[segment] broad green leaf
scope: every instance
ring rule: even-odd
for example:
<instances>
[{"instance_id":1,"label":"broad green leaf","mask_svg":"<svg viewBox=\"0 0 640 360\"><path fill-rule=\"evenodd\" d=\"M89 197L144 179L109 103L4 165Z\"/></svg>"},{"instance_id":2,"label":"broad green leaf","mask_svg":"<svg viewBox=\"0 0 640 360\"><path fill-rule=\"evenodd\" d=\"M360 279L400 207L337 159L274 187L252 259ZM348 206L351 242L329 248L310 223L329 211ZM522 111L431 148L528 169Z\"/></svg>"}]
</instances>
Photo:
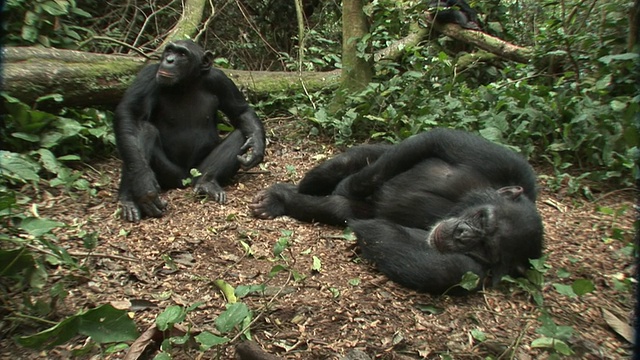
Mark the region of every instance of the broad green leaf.
<instances>
[{"instance_id":1,"label":"broad green leaf","mask_svg":"<svg viewBox=\"0 0 640 360\"><path fill-rule=\"evenodd\" d=\"M207 331L203 331L203 332L195 336L195 340L200 344L200 350L205 351L214 346L220 345L229 342L230 338L217 336Z\"/></svg>"},{"instance_id":2,"label":"broad green leaf","mask_svg":"<svg viewBox=\"0 0 640 360\"><path fill-rule=\"evenodd\" d=\"M26 217L28 218L23 219L19 226L23 230L29 234L35 237L40 237L45 234L50 233L52 229L63 227L66 225L65 223L47 219L31 217Z\"/></svg>"},{"instance_id":3,"label":"broad green leaf","mask_svg":"<svg viewBox=\"0 0 640 360\"><path fill-rule=\"evenodd\" d=\"M40 137L38 135L25 133L21 132L16 132L11 134L12 137L23 140L29 142L36 143L40 141Z\"/></svg>"},{"instance_id":4,"label":"broad green leaf","mask_svg":"<svg viewBox=\"0 0 640 360\"><path fill-rule=\"evenodd\" d=\"M20 345L28 348L35 349L51 348L58 345L65 343L78 334L78 329L80 321L79 316L75 315L62 321L56 325L48 329L29 336L16 337L16 342Z\"/></svg>"},{"instance_id":5,"label":"broad green leaf","mask_svg":"<svg viewBox=\"0 0 640 360\"><path fill-rule=\"evenodd\" d=\"M79 324L79 333L88 336L97 343L109 343L131 341L136 339L139 335L134 321L128 316L127 311L115 309L111 304L106 304L97 308L89 310L85 313L79 316L81 320Z\"/></svg>"},{"instance_id":6,"label":"broad green leaf","mask_svg":"<svg viewBox=\"0 0 640 360\"><path fill-rule=\"evenodd\" d=\"M472 272L468 272L463 275L460 283L459 284L461 287L467 290L472 290L476 288L478 286L480 279L478 275Z\"/></svg>"},{"instance_id":7,"label":"broad green leaf","mask_svg":"<svg viewBox=\"0 0 640 360\"><path fill-rule=\"evenodd\" d=\"M7 175L17 180L20 180L24 182L31 181L36 181L40 180L38 173L40 170L40 166L31 160L19 154L0 150L0 173Z\"/></svg>"},{"instance_id":8,"label":"broad green leaf","mask_svg":"<svg viewBox=\"0 0 640 360\"><path fill-rule=\"evenodd\" d=\"M46 170L53 174L59 174L62 170L62 166L58 161L55 156L49 149L42 148L37 151L40 157L40 161Z\"/></svg>"},{"instance_id":9,"label":"broad green leaf","mask_svg":"<svg viewBox=\"0 0 640 360\"><path fill-rule=\"evenodd\" d=\"M171 305L166 308L156 319L156 325L160 331L164 331L170 328L175 324L182 322L186 316L186 312L184 308L180 306L176 305Z\"/></svg>"},{"instance_id":10,"label":"broad green leaf","mask_svg":"<svg viewBox=\"0 0 640 360\"><path fill-rule=\"evenodd\" d=\"M237 302L232 304L227 304L227 309L223 313L218 316L215 321L216 329L220 332L224 334L229 332L234 329L237 325L241 324L245 317L249 316L250 313L247 305L241 302Z\"/></svg>"},{"instance_id":11,"label":"broad green leaf","mask_svg":"<svg viewBox=\"0 0 640 360\"><path fill-rule=\"evenodd\" d=\"M595 290L595 287L592 281L587 279L579 279L575 281L574 281L572 285L573 290L576 295L581 296L587 293L589 293Z\"/></svg>"},{"instance_id":12,"label":"broad green leaf","mask_svg":"<svg viewBox=\"0 0 640 360\"><path fill-rule=\"evenodd\" d=\"M37 349L50 348L67 342L76 335L82 335L89 336L95 341L99 343L107 343L114 342L131 341L135 339L139 336L134 322L130 319L125 311L115 309L111 305L107 304L67 318L51 328L30 336L17 337L16 340L20 345L30 348Z\"/></svg>"},{"instance_id":13,"label":"broad green leaf","mask_svg":"<svg viewBox=\"0 0 640 360\"><path fill-rule=\"evenodd\" d=\"M558 283L554 283L553 285L556 290L557 291L561 294L570 297L576 297L577 295L574 291L571 285L560 284Z\"/></svg>"}]
</instances>

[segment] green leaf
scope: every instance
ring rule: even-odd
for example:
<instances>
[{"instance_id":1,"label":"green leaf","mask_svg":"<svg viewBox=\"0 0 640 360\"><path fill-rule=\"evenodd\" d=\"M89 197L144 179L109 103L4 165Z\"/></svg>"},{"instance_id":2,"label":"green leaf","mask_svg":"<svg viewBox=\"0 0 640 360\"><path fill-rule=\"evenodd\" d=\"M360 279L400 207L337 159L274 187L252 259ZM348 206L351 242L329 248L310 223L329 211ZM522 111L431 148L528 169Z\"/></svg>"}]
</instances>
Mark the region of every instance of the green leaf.
<instances>
[{"instance_id":1,"label":"green leaf","mask_svg":"<svg viewBox=\"0 0 640 360\"><path fill-rule=\"evenodd\" d=\"M159 353L152 359L155 360L170 360L172 359L171 355L164 351Z\"/></svg>"},{"instance_id":2,"label":"green leaf","mask_svg":"<svg viewBox=\"0 0 640 360\"><path fill-rule=\"evenodd\" d=\"M63 168L56 158L54 154L50 150L42 148L35 152L40 155L40 161L46 170L53 174L59 174Z\"/></svg>"},{"instance_id":3,"label":"green leaf","mask_svg":"<svg viewBox=\"0 0 640 360\"><path fill-rule=\"evenodd\" d=\"M45 1L47 2L41 4L42 9L49 14L55 16L59 16L66 15L68 11L67 10L68 4L64 6L54 1Z\"/></svg>"},{"instance_id":4,"label":"green leaf","mask_svg":"<svg viewBox=\"0 0 640 360\"><path fill-rule=\"evenodd\" d=\"M35 237L40 237L45 234L50 233L53 229L66 226L65 223L52 220L32 217L28 217L23 219L19 226L23 230L29 234Z\"/></svg>"},{"instance_id":5,"label":"green leaf","mask_svg":"<svg viewBox=\"0 0 640 360\"><path fill-rule=\"evenodd\" d=\"M235 289L229 284L223 280L222 279L218 279L214 281L214 283L222 292L226 299L228 303L234 303L238 300L237 299L235 295Z\"/></svg>"},{"instance_id":6,"label":"green leaf","mask_svg":"<svg viewBox=\"0 0 640 360\"><path fill-rule=\"evenodd\" d=\"M480 330L478 329L472 329L471 332L472 337L476 340L480 342L484 342L487 338L486 334Z\"/></svg>"},{"instance_id":7,"label":"green leaf","mask_svg":"<svg viewBox=\"0 0 640 360\"><path fill-rule=\"evenodd\" d=\"M462 277L461 281L459 284L461 287L467 290L472 290L476 288L478 286L480 279L478 275L472 272L466 272Z\"/></svg>"},{"instance_id":8,"label":"green leaf","mask_svg":"<svg viewBox=\"0 0 640 360\"><path fill-rule=\"evenodd\" d=\"M561 294L570 297L576 297L577 295L574 291L571 285L560 284L558 283L554 283L553 285L556 290L557 291Z\"/></svg>"},{"instance_id":9,"label":"green leaf","mask_svg":"<svg viewBox=\"0 0 640 360\"><path fill-rule=\"evenodd\" d=\"M61 102L65 99L64 98L62 94L49 94L37 98L35 101L36 103L48 100L53 100L56 102Z\"/></svg>"},{"instance_id":10,"label":"green leaf","mask_svg":"<svg viewBox=\"0 0 640 360\"><path fill-rule=\"evenodd\" d=\"M226 343L230 341L230 339L226 337L220 337L213 334L207 331L203 331L203 332L195 336L195 340L201 345L200 348L201 351L205 351L214 346L220 345Z\"/></svg>"},{"instance_id":11,"label":"green leaf","mask_svg":"<svg viewBox=\"0 0 640 360\"><path fill-rule=\"evenodd\" d=\"M78 315L67 318L56 325L48 329L29 336L16 337L16 342L20 345L28 348L35 349L51 348L58 345L65 343L78 334L78 329L80 321Z\"/></svg>"},{"instance_id":12,"label":"green leaf","mask_svg":"<svg viewBox=\"0 0 640 360\"><path fill-rule=\"evenodd\" d=\"M23 346L34 349L50 348L65 343L78 334L89 336L95 341L99 343L104 343L130 341L136 339L139 335L136 329L136 325L128 316L125 310L118 310L107 304L77 315L72 316L62 321L53 327L33 335L20 337L16 338L16 341Z\"/></svg>"},{"instance_id":13,"label":"green leaf","mask_svg":"<svg viewBox=\"0 0 640 360\"><path fill-rule=\"evenodd\" d=\"M80 316L79 333L88 336L98 343L109 343L131 341L136 339L139 335L134 321L128 316L127 311L116 309L108 303L97 308L89 310Z\"/></svg>"},{"instance_id":14,"label":"green leaf","mask_svg":"<svg viewBox=\"0 0 640 360\"><path fill-rule=\"evenodd\" d=\"M612 62L613 61L620 61L633 60L637 59L639 55L638 54L629 52L630 53L625 53L621 54L604 56L598 59L600 61L606 64L608 64Z\"/></svg>"},{"instance_id":15,"label":"green leaf","mask_svg":"<svg viewBox=\"0 0 640 360\"><path fill-rule=\"evenodd\" d=\"M227 333L234 329L234 327L242 323L243 319L249 315L250 313L247 305L241 302L237 302L232 304L227 304L227 310L226 310L216 318L215 322L216 328L219 332L223 333Z\"/></svg>"},{"instance_id":16,"label":"green leaf","mask_svg":"<svg viewBox=\"0 0 640 360\"><path fill-rule=\"evenodd\" d=\"M265 284L261 284L259 285L241 285L237 286L235 290L235 294L237 298L241 298L251 293L257 292L259 293L264 292L266 286Z\"/></svg>"},{"instance_id":17,"label":"green leaf","mask_svg":"<svg viewBox=\"0 0 640 360\"><path fill-rule=\"evenodd\" d=\"M280 237L274 246L273 252L276 257L281 255L281 254L289 245L289 238L287 237Z\"/></svg>"},{"instance_id":18,"label":"green leaf","mask_svg":"<svg viewBox=\"0 0 640 360\"><path fill-rule=\"evenodd\" d=\"M31 181L36 181L40 180L38 173L40 170L40 166L32 160L25 157L19 154L0 150L0 172L2 174L24 182Z\"/></svg>"},{"instance_id":19,"label":"green leaf","mask_svg":"<svg viewBox=\"0 0 640 360\"><path fill-rule=\"evenodd\" d=\"M14 138L20 139L29 142L36 143L40 141L40 137L38 135L25 133L20 132L16 132L11 134Z\"/></svg>"},{"instance_id":20,"label":"green leaf","mask_svg":"<svg viewBox=\"0 0 640 360\"><path fill-rule=\"evenodd\" d=\"M415 306L421 311L430 314L437 315L443 312L443 308L438 307L433 305L419 304Z\"/></svg>"},{"instance_id":21,"label":"green leaf","mask_svg":"<svg viewBox=\"0 0 640 360\"><path fill-rule=\"evenodd\" d=\"M186 312L184 308L180 306L176 305L171 305L166 308L156 319L156 325L160 331L164 331L170 328L175 324L182 322L186 316Z\"/></svg>"},{"instance_id":22,"label":"green leaf","mask_svg":"<svg viewBox=\"0 0 640 360\"><path fill-rule=\"evenodd\" d=\"M564 341L556 339L546 337L542 337L532 341L531 346L535 348L543 348L552 349L564 355L572 355L573 351L570 348Z\"/></svg>"},{"instance_id":23,"label":"green leaf","mask_svg":"<svg viewBox=\"0 0 640 360\"><path fill-rule=\"evenodd\" d=\"M592 281L587 279L579 279L575 281L574 281L572 285L573 290L576 295L581 296L587 293L589 293L595 290L595 287Z\"/></svg>"},{"instance_id":24,"label":"green leaf","mask_svg":"<svg viewBox=\"0 0 640 360\"><path fill-rule=\"evenodd\" d=\"M75 7L74 6L71 10L72 13L76 15L88 18L91 18L92 16L91 14L79 8Z\"/></svg>"},{"instance_id":25,"label":"green leaf","mask_svg":"<svg viewBox=\"0 0 640 360\"><path fill-rule=\"evenodd\" d=\"M316 256L311 257L313 258L312 270L315 271L320 272L322 268L321 260Z\"/></svg>"},{"instance_id":26,"label":"green leaf","mask_svg":"<svg viewBox=\"0 0 640 360\"><path fill-rule=\"evenodd\" d=\"M37 261L33 270L29 275L29 285L33 288L38 290L43 288L47 284L48 276L46 269L43 264L39 261Z\"/></svg>"}]
</instances>

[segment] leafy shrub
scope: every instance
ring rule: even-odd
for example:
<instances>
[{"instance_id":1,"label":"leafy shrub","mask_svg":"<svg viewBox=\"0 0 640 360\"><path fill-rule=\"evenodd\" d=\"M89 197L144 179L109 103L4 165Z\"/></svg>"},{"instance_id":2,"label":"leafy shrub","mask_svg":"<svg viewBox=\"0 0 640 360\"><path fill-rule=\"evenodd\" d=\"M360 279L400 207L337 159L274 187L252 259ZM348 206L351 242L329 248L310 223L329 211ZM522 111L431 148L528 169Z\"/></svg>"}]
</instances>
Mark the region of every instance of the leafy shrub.
<instances>
[{"instance_id":1,"label":"leafy shrub","mask_svg":"<svg viewBox=\"0 0 640 360\"><path fill-rule=\"evenodd\" d=\"M91 18L91 14L79 8L75 0L12 0L6 2L3 10L8 19L7 45L33 45L37 44L49 47L53 46L61 48L75 48L75 42L81 40L81 33L86 33L87 29L74 25L74 19L83 18Z\"/></svg>"}]
</instances>

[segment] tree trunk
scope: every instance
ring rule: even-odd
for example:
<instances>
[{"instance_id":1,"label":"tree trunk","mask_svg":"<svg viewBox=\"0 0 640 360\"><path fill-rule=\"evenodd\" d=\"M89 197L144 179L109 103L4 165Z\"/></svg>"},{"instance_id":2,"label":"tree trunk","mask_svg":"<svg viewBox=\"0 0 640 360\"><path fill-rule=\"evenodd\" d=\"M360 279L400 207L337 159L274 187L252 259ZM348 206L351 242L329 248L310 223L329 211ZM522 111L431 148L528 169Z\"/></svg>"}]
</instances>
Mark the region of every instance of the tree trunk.
<instances>
[{"instance_id":1,"label":"tree trunk","mask_svg":"<svg viewBox=\"0 0 640 360\"><path fill-rule=\"evenodd\" d=\"M38 109L52 109L62 107L115 107L139 70L146 64L145 59L138 57L99 54L68 50L50 49L31 47L5 48L4 81L3 91L14 97L33 106L39 97L55 93L63 94L64 98L63 103L38 103ZM260 95L274 92L303 91L303 84L310 91L315 91L338 83L340 72L310 73L248 71L230 70L222 69L239 87Z\"/></svg>"},{"instance_id":2,"label":"tree trunk","mask_svg":"<svg viewBox=\"0 0 640 360\"><path fill-rule=\"evenodd\" d=\"M362 0L343 0L342 11L342 71L340 87L328 109L329 113L334 113L344 106L346 93L356 92L365 88L371 80L373 73L373 67L371 63L358 54L358 40L368 34L368 25L366 17L363 11Z\"/></svg>"},{"instance_id":3,"label":"tree trunk","mask_svg":"<svg viewBox=\"0 0 640 360\"><path fill-rule=\"evenodd\" d=\"M168 34L162 44L158 49L160 52L169 42L184 39L193 39L198 27L202 20L204 9L206 4L206 0L184 0L184 8L180 18L174 27Z\"/></svg>"},{"instance_id":4,"label":"tree trunk","mask_svg":"<svg viewBox=\"0 0 640 360\"><path fill-rule=\"evenodd\" d=\"M358 41L369 33L367 20L363 10L362 0L343 0L342 26L343 30L342 43L342 72L341 87L350 91L358 91L364 89L371 80L373 73L371 62L366 60L358 55Z\"/></svg>"}]
</instances>

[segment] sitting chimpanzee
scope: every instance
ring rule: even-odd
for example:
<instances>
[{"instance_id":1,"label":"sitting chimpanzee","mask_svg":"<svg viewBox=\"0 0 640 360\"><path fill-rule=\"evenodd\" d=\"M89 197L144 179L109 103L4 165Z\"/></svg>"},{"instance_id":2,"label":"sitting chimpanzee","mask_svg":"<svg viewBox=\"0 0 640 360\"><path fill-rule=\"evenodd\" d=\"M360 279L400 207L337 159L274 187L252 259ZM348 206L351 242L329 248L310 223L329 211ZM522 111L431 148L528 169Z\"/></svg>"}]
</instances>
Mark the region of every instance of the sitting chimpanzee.
<instances>
[{"instance_id":1,"label":"sitting chimpanzee","mask_svg":"<svg viewBox=\"0 0 640 360\"><path fill-rule=\"evenodd\" d=\"M190 40L181 40L169 44L164 51L160 63L149 65L142 69L116 109L114 125L117 145L123 164L119 194L123 218L129 221L138 222L142 216L160 217L168 204L159 197L160 190L181 187L184 179L190 178L190 170L196 168L201 175L193 179L195 193L208 196L221 203L226 202L226 194L221 186L235 175L240 167L249 168L259 164L264 157L265 145L265 134L263 126L256 114L250 107L237 87L221 70L212 67L213 54ZM217 129L219 120L218 109L224 113L236 129L222 140Z\"/></svg>"},{"instance_id":2,"label":"sitting chimpanzee","mask_svg":"<svg viewBox=\"0 0 640 360\"><path fill-rule=\"evenodd\" d=\"M435 21L442 23L455 23L466 29L481 30L480 23L478 17L478 13L463 0L433 0L429 2L430 12L433 16Z\"/></svg>"},{"instance_id":3,"label":"sitting chimpanzee","mask_svg":"<svg viewBox=\"0 0 640 360\"><path fill-rule=\"evenodd\" d=\"M251 207L255 217L267 219L285 215L304 221L315 221L336 225L348 224L356 234L363 257L375 262L380 271L396 282L421 291L440 293L459 283L465 272L472 272L484 279L491 278L494 285L505 275L521 275L529 265L529 259L541 257L543 226L535 205L536 195L536 177L530 165L515 152L465 132L446 129L435 129L406 139L397 145L364 145L352 148L310 170L298 185L276 184L258 194Z\"/></svg>"}]
</instances>

